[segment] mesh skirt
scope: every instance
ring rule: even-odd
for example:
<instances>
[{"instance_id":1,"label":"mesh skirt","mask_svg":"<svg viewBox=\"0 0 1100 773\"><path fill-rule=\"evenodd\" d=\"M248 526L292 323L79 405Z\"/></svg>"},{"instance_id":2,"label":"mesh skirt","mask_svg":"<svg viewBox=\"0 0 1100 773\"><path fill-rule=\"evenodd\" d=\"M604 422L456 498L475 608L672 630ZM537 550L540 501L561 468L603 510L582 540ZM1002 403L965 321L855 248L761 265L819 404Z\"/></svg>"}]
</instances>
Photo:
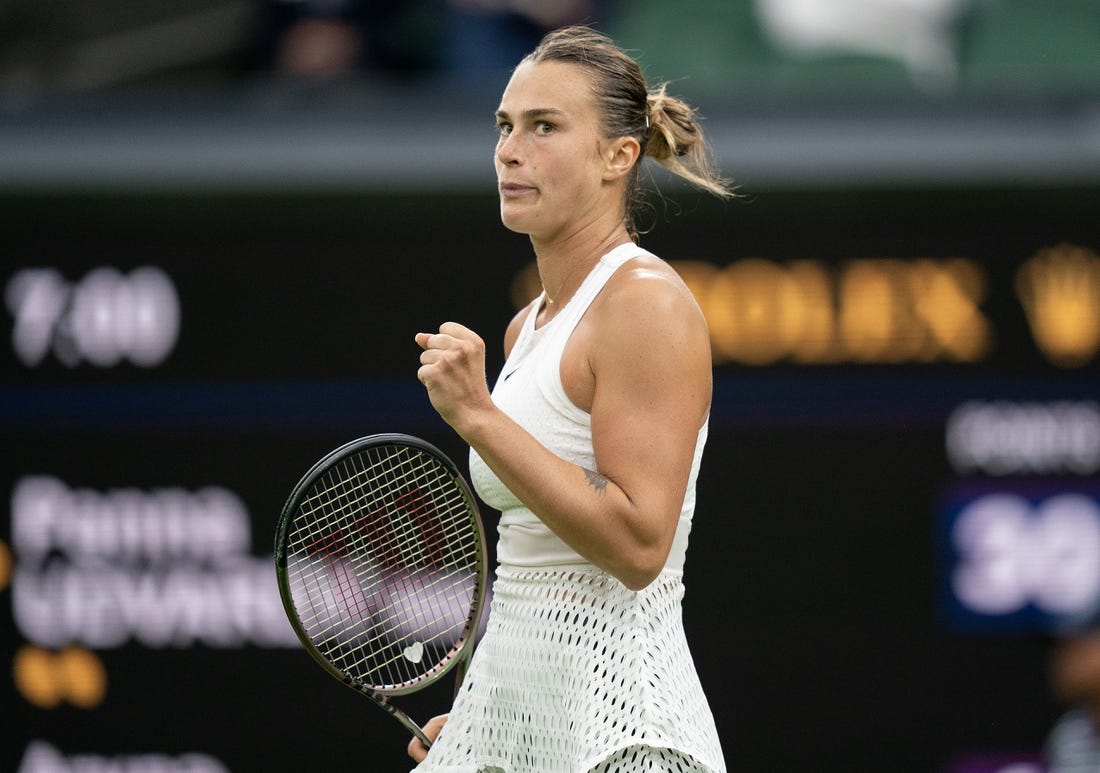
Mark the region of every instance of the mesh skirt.
<instances>
[{"instance_id":1,"label":"mesh skirt","mask_svg":"<svg viewBox=\"0 0 1100 773\"><path fill-rule=\"evenodd\" d=\"M678 573L666 572L644 590L634 593L610 576L591 567L534 571L499 567L486 633L479 645L445 728L416 773L465 773L505 771L509 773L629 773L639 771L725 772L722 754L709 707L701 688L683 631L681 613L683 586Z\"/></svg>"}]
</instances>

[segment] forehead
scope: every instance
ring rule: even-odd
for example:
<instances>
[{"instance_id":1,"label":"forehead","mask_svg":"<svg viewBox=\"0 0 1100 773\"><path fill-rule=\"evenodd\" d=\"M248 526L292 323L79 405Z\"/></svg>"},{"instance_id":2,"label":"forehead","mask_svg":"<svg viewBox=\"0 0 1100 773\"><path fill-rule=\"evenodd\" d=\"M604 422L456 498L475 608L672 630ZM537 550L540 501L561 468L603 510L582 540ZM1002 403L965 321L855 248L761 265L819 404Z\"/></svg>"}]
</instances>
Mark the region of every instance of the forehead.
<instances>
[{"instance_id":1,"label":"forehead","mask_svg":"<svg viewBox=\"0 0 1100 773\"><path fill-rule=\"evenodd\" d=\"M501 98L500 110L510 115L516 115L532 110L554 109L572 116L595 109L595 101L589 74L579 65L567 62L553 61L535 62L525 61L516 68Z\"/></svg>"}]
</instances>

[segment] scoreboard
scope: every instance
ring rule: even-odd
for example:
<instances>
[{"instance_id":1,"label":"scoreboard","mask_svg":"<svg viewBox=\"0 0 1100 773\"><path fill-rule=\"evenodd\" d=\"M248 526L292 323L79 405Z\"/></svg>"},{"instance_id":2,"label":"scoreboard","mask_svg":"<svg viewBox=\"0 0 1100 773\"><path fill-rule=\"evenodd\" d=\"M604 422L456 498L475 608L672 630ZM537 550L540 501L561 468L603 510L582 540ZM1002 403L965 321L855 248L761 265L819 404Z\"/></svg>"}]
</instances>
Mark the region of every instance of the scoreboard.
<instances>
[{"instance_id":1,"label":"scoreboard","mask_svg":"<svg viewBox=\"0 0 1100 773\"><path fill-rule=\"evenodd\" d=\"M724 204L684 196L679 210L658 200L644 246L672 262L696 295L711 327L716 394L686 572L685 624L732 770L947 771L1041 770L1041 742L1060 711L1044 681L1050 636L1100 602L1100 189L772 191ZM496 198L467 193L8 195L0 208L4 318L0 340L0 493L0 610L5 620L5 771L406 770L405 739L396 724L316 668L296 642L279 603L271 554L276 515L298 476L324 452L357 436L390 430L420 435L465 465L465 448L434 414L417 380L416 333L453 318L487 338L491 375L502 365L500 338L511 315L538 289L529 243L499 225ZM405 702L423 720L448 708L447 690Z\"/></svg>"}]
</instances>

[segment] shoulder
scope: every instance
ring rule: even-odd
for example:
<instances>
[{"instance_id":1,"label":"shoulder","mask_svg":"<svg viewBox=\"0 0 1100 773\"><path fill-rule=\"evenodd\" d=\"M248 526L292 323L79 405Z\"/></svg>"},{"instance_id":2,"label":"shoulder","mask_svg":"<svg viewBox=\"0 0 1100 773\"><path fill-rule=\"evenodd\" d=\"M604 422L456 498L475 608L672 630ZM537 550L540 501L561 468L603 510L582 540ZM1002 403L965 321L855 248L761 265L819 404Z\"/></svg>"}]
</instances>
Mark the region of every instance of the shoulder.
<instances>
[{"instance_id":1,"label":"shoulder","mask_svg":"<svg viewBox=\"0 0 1100 773\"><path fill-rule=\"evenodd\" d=\"M689 330L697 328L705 333L706 325L702 312L692 293L676 271L664 260L646 253L623 264L609 279L596 307L597 313L609 322L620 321L635 326L664 325L673 321Z\"/></svg>"},{"instance_id":2,"label":"shoulder","mask_svg":"<svg viewBox=\"0 0 1100 773\"><path fill-rule=\"evenodd\" d=\"M646 255L627 262L616 271L592 305L589 313L591 330L600 332L591 338L594 354L598 360L601 354L614 362L625 356L631 359L635 367L656 367L658 362L673 368L690 361L708 369L711 363L710 336L704 315L690 290L672 267L661 259Z\"/></svg>"},{"instance_id":3,"label":"shoulder","mask_svg":"<svg viewBox=\"0 0 1100 773\"><path fill-rule=\"evenodd\" d=\"M626 262L610 277L582 319L568 345L576 351L585 368L569 369L566 356L562 360L562 379L571 400L583 410L594 411L597 391L603 395L601 406L620 405L632 410L643 404L652 409L658 405L669 406L669 400L687 411L688 424L702 419L709 409L712 364L709 333L703 314L690 291L673 268L660 259L646 255ZM678 408L667 415L681 415Z\"/></svg>"}]
</instances>

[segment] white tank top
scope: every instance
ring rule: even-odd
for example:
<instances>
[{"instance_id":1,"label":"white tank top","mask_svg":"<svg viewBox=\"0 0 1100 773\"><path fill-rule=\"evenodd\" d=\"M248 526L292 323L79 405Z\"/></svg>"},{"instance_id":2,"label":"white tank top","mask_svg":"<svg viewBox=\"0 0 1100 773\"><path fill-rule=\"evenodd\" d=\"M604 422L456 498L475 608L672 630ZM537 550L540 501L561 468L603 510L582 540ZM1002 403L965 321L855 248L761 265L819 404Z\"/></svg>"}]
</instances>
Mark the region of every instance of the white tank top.
<instances>
[{"instance_id":1,"label":"white tank top","mask_svg":"<svg viewBox=\"0 0 1100 773\"><path fill-rule=\"evenodd\" d=\"M570 401L560 379L561 355L575 327L612 274L628 259L650 254L633 243L618 246L603 256L562 310L544 326L535 329L536 313L546 298L544 292L529 313L491 394L496 405L556 455L587 470L597 470L592 443L591 416ZM501 482L472 448L469 461L472 484L483 501L501 512L497 557L501 564L522 567L564 566L588 563L526 508ZM698 434L687 489L675 536L665 569L682 570L695 506L695 486L707 433L705 422Z\"/></svg>"}]
</instances>

